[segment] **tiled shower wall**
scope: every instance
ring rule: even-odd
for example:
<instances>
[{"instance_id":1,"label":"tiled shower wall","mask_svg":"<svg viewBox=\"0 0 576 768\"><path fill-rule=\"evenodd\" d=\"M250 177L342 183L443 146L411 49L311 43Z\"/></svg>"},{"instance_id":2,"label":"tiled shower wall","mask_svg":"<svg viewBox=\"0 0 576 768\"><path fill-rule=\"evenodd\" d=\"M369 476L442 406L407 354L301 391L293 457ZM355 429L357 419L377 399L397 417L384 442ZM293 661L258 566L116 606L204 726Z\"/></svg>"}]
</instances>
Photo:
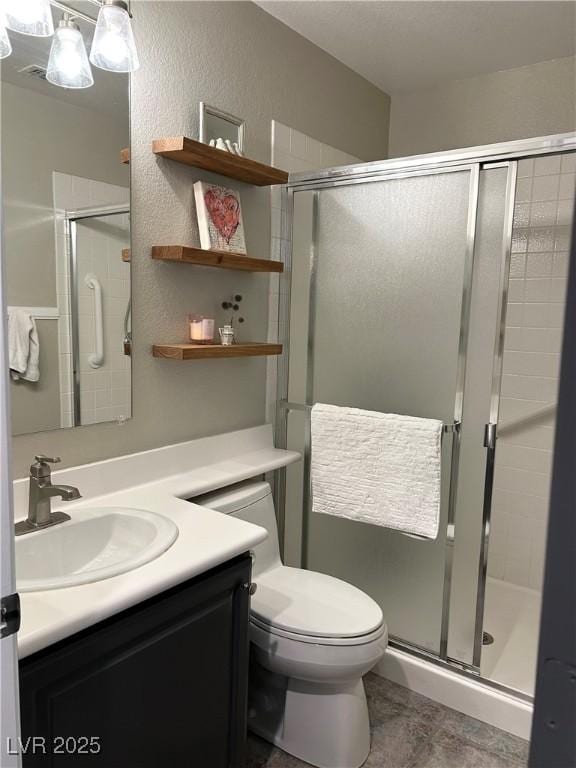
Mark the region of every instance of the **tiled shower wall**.
<instances>
[{"instance_id":1,"label":"tiled shower wall","mask_svg":"<svg viewBox=\"0 0 576 768\"><path fill-rule=\"evenodd\" d=\"M361 162L358 158L308 136L281 123L273 120L271 141L272 151L272 165L292 173L311 171L343 165L356 164ZM269 306L268 341L275 342L285 337L286 329L279 322L279 307L281 300L286 299L286 281L290 277L272 274L270 279ZM281 191L279 187L273 187L271 191L271 259L281 260ZM268 361L267 376L266 417L268 422L273 422L275 415L277 375L277 359L270 357Z\"/></svg>"},{"instance_id":2,"label":"tiled shower wall","mask_svg":"<svg viewBox=\"0 0 576 768\"><path fill-rule=\"evenodd\" d=\"M130 246L130 223L128 214L87 219L77 227L78 316L79 338L81 424L87 424L129 418L131 414L130 358L123 353L124 320L130 295L130 264L122 260L122 251ZM94 318L94 292L86 284L85 280L88 273L94 275L102 287L103 298L104 346L104 364L97 369L92 368L87 360L94 350L95 327Z\"/></svg>"},{"instance_id":3,"label":"tiled shower wall","mask_svg":"<svg viewBox=\"0 0 576 768\"><path fill-rule=\"evenodd\" d=\"M520 161L518 165L507 314L506 321L501 398L488 568L489 575L520 586L541 589L543 570L556 405L568 261L568 254L576 176L576 153Z\"/></svg>"}]
</instances>

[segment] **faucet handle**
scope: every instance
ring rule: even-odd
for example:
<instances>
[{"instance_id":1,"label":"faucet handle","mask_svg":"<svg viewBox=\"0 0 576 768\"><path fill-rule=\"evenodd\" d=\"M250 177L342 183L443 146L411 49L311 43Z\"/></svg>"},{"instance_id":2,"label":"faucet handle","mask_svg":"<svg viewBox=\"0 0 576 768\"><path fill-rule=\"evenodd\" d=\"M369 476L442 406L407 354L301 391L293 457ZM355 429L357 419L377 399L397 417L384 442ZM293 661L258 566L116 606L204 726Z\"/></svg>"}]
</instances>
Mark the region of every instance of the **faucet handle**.
<instances>
[{"instance_id":1,"label":"faucet handle","mask_svg":"<svg viewBox=\"0 0 576 768\"><path fill-rule=\"evenodd\" d=\"M61 458L59 457L55 457L51 458L41 454L35 456L35 462L40 463L57 463L61 462Z\"/></svg>"},{"instance_id":2,"label":"faucet handle","mask_svg":"<svg viewBox=\"0 0 576 768\"><path fill-rule=\"evenodd\" d=\"M54 463L58 463L61 461L60 457L49 457L42 454L35 456L35 463L32 464L30 468L30 476L38 479L50 478L51 472L50 464Z\"/></svg>"}]
</instances>

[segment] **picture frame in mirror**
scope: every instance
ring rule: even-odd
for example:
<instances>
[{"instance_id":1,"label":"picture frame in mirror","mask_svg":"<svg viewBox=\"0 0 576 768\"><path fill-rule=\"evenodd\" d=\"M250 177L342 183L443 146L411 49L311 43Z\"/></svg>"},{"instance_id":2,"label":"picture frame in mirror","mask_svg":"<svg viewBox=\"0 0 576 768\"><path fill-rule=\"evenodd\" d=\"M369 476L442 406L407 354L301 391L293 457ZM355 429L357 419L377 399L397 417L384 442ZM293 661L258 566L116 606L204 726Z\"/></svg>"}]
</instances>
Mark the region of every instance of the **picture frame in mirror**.
<instances>
[{"instance_id":1,"label":"picture frame in mirror","mask_svg":"<svg viewBox=\"0 0 576 768\"><path fill-rule=\"evenodd\" d=\"M244 154L245 148L245 120L225 111L201 101L199 105L199 140L203 143L217 146L218 139L227 146L228 142L232 146L237 145L240 154Z\"/></svg>"}]
</instances>

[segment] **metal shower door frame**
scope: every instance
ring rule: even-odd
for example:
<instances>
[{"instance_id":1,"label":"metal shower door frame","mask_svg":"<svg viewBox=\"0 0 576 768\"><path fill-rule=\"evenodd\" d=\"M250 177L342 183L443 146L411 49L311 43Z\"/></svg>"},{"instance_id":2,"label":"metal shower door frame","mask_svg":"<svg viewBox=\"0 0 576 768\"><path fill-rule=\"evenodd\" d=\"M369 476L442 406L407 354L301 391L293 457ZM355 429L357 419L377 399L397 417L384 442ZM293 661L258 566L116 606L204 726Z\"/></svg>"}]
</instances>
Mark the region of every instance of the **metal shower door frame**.
<instances>
[{"instance_id":1,"label":"metal shower door frame","mask_svg":"<svg viewBox=\"0 0 576 768\"><path fill-rule=\"evenodd\" d=\"M511 245L517 174L517 161L511 160L503 163L483 164L483 169L507 166L508 170L505 203L502 250L500 268L498 314L496 321L496 335L494 345L490 406L484 441L484 445L487 450L486 459L480 550L478 566L478 577L475 618L475 629L473 651L473 667L480 675L480 668L483 637L483 623L488 565L488 554L492 507L492 500L495 464L497 432L500 404L506 318L506 311L508 300L508 286L511 258Z\"/></svg>"}]
</instances>

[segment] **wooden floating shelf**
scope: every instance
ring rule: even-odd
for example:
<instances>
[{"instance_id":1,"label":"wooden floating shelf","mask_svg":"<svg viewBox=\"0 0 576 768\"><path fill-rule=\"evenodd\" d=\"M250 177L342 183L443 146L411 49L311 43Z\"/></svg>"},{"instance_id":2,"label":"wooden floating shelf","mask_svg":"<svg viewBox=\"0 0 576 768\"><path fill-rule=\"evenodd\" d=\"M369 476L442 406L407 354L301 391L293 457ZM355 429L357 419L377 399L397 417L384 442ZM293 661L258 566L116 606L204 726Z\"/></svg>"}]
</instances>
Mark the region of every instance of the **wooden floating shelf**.
<instances>
[{"instance_id":1,"label":"wooden floating shelf","mask_svg":"<svg viewBox=\"0 0 576 768\"><path fill-rule=\"evenodd\" d=\"M122 261L127 263L131 262L131 249L127 248L126 249L122 249Z\"/></svg>"},{"instance_id":2,"label":"wooden floating shelf","mask_svg":"<svg viewBox=\"0 0 576 768\"><path fill-rule=\"evenodd\" d=\"M279 273L283 272L283 262L254 258L241 253L216 250L208 250L195 247L183 246L152 246L152 258L156 260L183 263L227 269L255 272L272 272Z\"/></svg>"},{"instance_id":3,"label":"wooden floating shelf","mask_svg":"<svg viewBox=\"0 0 576 768\"><path fill-rule=\"evenodd\" d=\"M175 360L187 360L244 357L248 357L278 355L282 353L282 345L267 343L240 343L227 346L200 344L159 344L153 346L153 357Z\"/></svg>"},{"instance_id":4,"label":"wooden floating shelf","mask_svg":"<svg viewBox=\"0 0 576 768\"><path fill-rule=\"evenodd\" d=\"M154 140L152 147L154 153L181 163L199 168L257 186L267 186L288 183L288 173L284 171L232 153L212 147L208 145L183 136Z\"/></svg>"},{"instance_id":5,"label":"wooden floating shelf","mask_svg":"<svg viewBox=\"0 0 576 768\"><path fill-rule=\"evenodd\" d=\"M120 159L122 164L130 164L130 148L126 148L121 150L120 155Z\"/></svg>"}]
</instances>

